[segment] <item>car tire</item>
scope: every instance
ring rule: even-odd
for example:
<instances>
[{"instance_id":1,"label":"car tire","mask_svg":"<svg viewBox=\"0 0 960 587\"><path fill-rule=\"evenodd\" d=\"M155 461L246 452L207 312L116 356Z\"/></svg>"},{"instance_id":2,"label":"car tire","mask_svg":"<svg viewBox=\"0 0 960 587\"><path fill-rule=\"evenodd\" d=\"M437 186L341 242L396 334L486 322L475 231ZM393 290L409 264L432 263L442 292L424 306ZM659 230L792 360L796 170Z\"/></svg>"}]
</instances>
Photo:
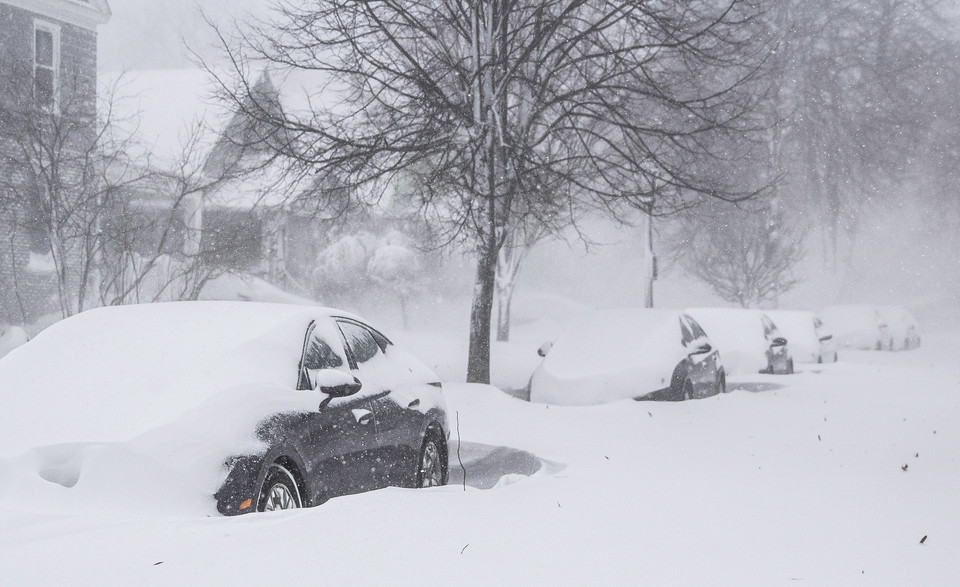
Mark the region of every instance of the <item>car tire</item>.
<instances>
[{"instance_id":1,"label":"car tire","mask_svg":"<svg viewBox=\"0 0 960 587\"><path fill-rule=\"evenodd\" d=\"M795 372L794 367L794 363L792 359L789 359L787 363L786 370L786 374L794 374Z\"/></svg>"},{"instance_id":2,"label":"car tire","mask_svg":"<svg viewBox=\"0 0 960 587\"><path fill-rule=\"evenodd\" d=\"M445 485L447 478L447 467L444 461L445 449L442 442L434 432L429 432L425 437L420 450L416 474L416 488L422 488Z\"/></svg>"},{"instance_id":3,"label":"car tire","mask_svg":"<svg viewBox=\"0 0 960 587\"><path fill-rule=\"evenodd\" d=\"M274 463L269 468L260 489L256 511L261 512L303 508L300 491L292 472L279 463Z\"/></svg>"},{"instance_id":4,"label":"car tire","mask_svg":"<svg viewBox=\"0 0 960 587\"><path fill-rule=\"evenodd\" d=\"M725 372L720 371L717 383L718 389L717 393L722 394L727 393L727 388L725 376Z\"/></svg>"}]
</instances>

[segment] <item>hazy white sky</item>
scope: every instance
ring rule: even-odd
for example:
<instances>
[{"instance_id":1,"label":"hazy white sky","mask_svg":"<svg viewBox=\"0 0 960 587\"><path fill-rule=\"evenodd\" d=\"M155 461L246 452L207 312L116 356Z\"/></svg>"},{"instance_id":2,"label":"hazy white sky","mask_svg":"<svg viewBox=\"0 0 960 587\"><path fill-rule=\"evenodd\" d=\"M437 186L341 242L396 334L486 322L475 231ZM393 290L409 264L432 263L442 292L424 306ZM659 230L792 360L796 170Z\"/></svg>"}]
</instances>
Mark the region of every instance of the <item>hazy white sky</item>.
<instances>
[{"instance_id":1,"label":"hazy white sky","mask_svg":"<svg viewBox=\"0 0 960 587\"><path fill-rule=\"evenodd\" d=\"M806 279L801 287L786 297L798 306L813 307L839 295L836 282L858 285L843 295L857 301L897 302L918 307L942 307L944 299L956 303L956 295L942 276L955 274L955 259L937 253L950 248L940 241L947 235L933 234L924 229L924 219L911 217L905 222L902 210L879 211L864 225L862 241L850 270L857 274L824 276L821 270L822 257L812 245L805 266ZM252 13L266 16L270 0L110 0L113 16L110 22L99 29L100 68L104 71L183 68L191 66L190 48L209 59L216 59L217 38L200 11L229 30L233 20ZM630 262L636 258L637 237L632 230L594 237L610 245L592 248L589 255L579 247L557 243L537 248L525 271L528 282L600 305L629 305L640 293L639 268ZM714 301L703 286L692 282L664 265L665 279L656 286L658 301L673 300L675 304L702 304ZM621 287L610 288L612 274ZM945 4L960 6L960 0L945 0ZM571 274L579 275L580 279L568 279Z\"/></svg>"},{"instance_id":2,"label":"hazy white sky","mask_svg":"<svg viewBox=\"0 0 960 587\"><path fill-rule=\"evenodd\" d=\"M191 60L187 46L207 57L214 54L217 38L203 18L204 13L217 22L228 26L231 20L253 12L264 13L271 0L165 0L158 2L151 0L110 0L113 15L110 21L99 29L99 61L101 70L112 71L131 69L181 68L190 66Z\"/></svg>"}]
</instances>

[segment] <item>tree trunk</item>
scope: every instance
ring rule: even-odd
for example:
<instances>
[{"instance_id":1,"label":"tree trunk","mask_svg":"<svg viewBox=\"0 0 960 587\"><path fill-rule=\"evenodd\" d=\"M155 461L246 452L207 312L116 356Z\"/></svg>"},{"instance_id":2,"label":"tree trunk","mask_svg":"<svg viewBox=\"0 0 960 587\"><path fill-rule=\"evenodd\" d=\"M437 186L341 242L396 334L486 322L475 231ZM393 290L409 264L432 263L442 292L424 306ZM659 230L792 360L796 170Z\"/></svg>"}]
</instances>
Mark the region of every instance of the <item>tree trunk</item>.
<instances>
[{"instance_id":1,"label":"tree trunk","mask_svg":"<svg viewBox=\"0 0 960 587\"><path fill-rule=\"evenodd\" d=\"M61 239L58 235L51 231L49 232L50 246L50 250L55 269L58 298L62 318L68 318L74 314L72 298L69 291L69 287L67 281L66 252Z\"/></svg>"},{"instance_id":2,"label":"tree trunk","mask_svg":"<svg viewBox=\"0 0 960 587\"><path fill-rule=\"evenodd\" d=\"M490 345L491 321L495 280L495 269L497 261L497 252L492 236L484 239L479 251L471 312L467 378L467 383L490 383Z\"/></svg>"},{"instance_id":3,"label":"tree trunk","mask_svg":"<svg viewBox=\"0 0 960 587\"><path fill-rule=\"evenodd\" d=\"M520 267L527 250L536 238L531 238L525 227L521 225L506 230L505 239L498 253L498 260L495 279L498 316L496 341L503 342L509 341L512 297L514 292Z\"/></svg>"},{"instance_id":4,"label":"tree trunk","mask_svg":"<svg viewBox=\"0 0 960 587\"><path fill-rule=\"evenodd\" d=\"M510 316L513 288L513 283L506 285L502 285L497 288L498 318L497 325L497 335L496 340L499 342L505 342L509 341L510 331Z\"/></svg>"}]
</instances>

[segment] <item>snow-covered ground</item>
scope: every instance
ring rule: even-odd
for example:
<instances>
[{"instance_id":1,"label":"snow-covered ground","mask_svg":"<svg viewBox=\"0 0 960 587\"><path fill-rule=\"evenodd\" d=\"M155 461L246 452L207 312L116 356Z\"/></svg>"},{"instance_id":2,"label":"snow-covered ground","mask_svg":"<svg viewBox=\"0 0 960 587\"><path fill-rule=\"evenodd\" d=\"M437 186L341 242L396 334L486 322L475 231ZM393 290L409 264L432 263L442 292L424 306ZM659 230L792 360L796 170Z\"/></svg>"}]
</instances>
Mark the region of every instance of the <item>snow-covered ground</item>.
<instances>
[{"instance_id":1,"label":"snow-covered ground","mask_svg":"<svg viewBox=\"0 0 960 587\"><path fill-rule=\"evenodd\" d=\"M69 515L37 498L0 493L0 580L4 585L457 584L846 585L952 585L960 575L960 373L960 332L926 336L922 349L898 353L844 352L838 364L806 367L798 375L731 377L729 394L681 403L622 402L590 407L561 407L524 403L490 386L449 383L445 386L452 424L461 438L466 481L453 450L451 485L427 490L390 489L333 500L315 509L231 518L201 517L162 506L156 513L135 500L108 510L80 507ZM505 387L521 385L536 363L537 336L518 330L515 342L494 349L494 381ZM440 336L406 332L407 344L446 377L455 378L462 369L461 347ZM0 461L0 489L6 470Z\"/></svg>"}]
</instances>

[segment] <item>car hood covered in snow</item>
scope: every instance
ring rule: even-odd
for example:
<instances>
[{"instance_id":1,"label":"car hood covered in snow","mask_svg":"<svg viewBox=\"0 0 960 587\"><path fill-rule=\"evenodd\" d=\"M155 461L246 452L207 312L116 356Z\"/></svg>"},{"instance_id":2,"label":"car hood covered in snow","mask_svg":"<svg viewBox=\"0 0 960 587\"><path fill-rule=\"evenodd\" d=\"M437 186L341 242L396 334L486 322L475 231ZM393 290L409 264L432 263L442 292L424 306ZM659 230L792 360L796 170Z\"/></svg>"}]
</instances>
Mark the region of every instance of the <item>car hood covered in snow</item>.
<instances>
[{"instance_id":1,"label":"car hood covered in snow","mask_svg":"<svg viewBox=\"0 0 960 587\"><path fill-rule=\"evenodd\" d=\"M56 324L0 361L0 403L0 456L19 453L31 447L68 442L106 442L126 440L161 425L166 424L233 389L260 389L296 395L297 367L306 328L312 318L329 314L330 309L236 302L185 302L103 308L87 311ZM260 408L240 399L225 407L226 416ZM268 404L272 392L263 395Z\"/></svg>"},{"instance_id":2,"label":"car hood covered in snow","mask_svg":"<svg viewBox=\"0 0 960 587\"><path fill-rule=\"evenodd\" d=\"M565 405L586 405L603 403L621 399L641 397L669 386L674 368L688 355L681 342L680 325L681 311L641 309L608 309L586 314L567 326L533 374L530 385L531 401Z\"/></svg>"}]
</instances>

